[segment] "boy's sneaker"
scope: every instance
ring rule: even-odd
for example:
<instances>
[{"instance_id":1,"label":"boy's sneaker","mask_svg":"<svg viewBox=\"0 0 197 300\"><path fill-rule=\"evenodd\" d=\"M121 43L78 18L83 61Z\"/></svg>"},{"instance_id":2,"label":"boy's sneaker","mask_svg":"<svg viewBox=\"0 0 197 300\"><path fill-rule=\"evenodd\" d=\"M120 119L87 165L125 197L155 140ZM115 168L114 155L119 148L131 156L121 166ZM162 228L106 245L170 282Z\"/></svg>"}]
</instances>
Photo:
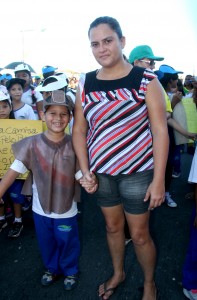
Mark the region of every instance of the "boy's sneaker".
<instances>
[{"instance_id":1,"label":"boy's sneaker","mask_svg":"<svg viewBox=\"0 0 197 300\"><path fill-rule=\"evenodd\" d=\"M188 290L184 288L183 287L183 292L186 297L191 300L197 300L197 290Z\"/></svg>"},{"instance_id":2,"label":"boy's sneaker","mask_svg":"<svg viewBox=\"0 0 197 300\"><path fill-rule=\"evenodd\" d=\"M179 178L181 174L181 172L175 172L175 170L172 174L172 177L175 178Z\"/></svg>"},{"instance_id":3,"label":"boy's sneaker","mask_svg":"<svg viewBox=\"0 0 197 300\"><path fill-rule=\"evenodd\" d=\"M78 281L78 274L76 274L74 275L66 276L64 282L64 287L67 291L71 290L77 285Z\"/></svg>"},{"instance_id":4,"label":"boy's sneaker","mask_svg":"<svg viewBox=\"0 0 197 300\"><path fill-rule=\"evenodd\" d=\"M172 199L170 193L169 195L165 195L165 201L168 206L172 208L173 208L177 207L177 203Z\"/></svg>"},{"instance_id":5,"label":"boy's sneaker","mask_svg":"<svg viewBox=\"0 0 197 300\"><path fill-rule=\"evenodd\" d=\"M23 226L22 222L14 222L12 225L11 229L9 230L8 237L14 238L20 236L22 229L23 231Z\"/></svg>"},{"instance_id":6,"label":"boy's sneaker","mask_svg":"<svg viewBox=\"0 0 197 300\"><path fill-rule=\"evenodd\" d=\"M8 225L7 221L4 219L2 220L0 220L0 232Z\"/></svg>"},{"instance_id":7,"label":"boy's sneaker","mask_svg":"<svg viewBox=\"0 0 197 300\"><path fill-rule=\"evenodd\" d=\"M43 286L47 286L52 284L53 283L58 279L59 275L51 273L50 271L46 271L42 277L41 279L41 283Z\"/></svg>"}]
</instances>

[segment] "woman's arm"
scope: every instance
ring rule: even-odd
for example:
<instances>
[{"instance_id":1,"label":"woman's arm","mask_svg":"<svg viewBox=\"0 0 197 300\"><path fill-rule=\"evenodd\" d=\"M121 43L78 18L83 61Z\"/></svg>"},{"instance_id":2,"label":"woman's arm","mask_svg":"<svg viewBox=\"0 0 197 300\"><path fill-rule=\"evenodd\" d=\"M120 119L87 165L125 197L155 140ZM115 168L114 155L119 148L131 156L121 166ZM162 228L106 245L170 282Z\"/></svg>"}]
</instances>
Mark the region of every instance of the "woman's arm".
<instances>
[{"instance_id":1,"label":"woman's arm","mask_svg":"<svg viewBox=\"0 0 197 300\"><path fill-rule=\"evenodd\" d=\"M88 188L92 188L91 189L92 192L96 190L98 186L96 177L89 169L89 159L87 145L86 137L88 128L88 124L84 116L81 102L80 93L79 88L76 95L74 122L74 123L72 135L73 144L75 152L79 162L80 168L82 172L83 176L83 180L80 181L81 185L89 192ZM89 187L88 181L92 185L90 186Z\"/></svg>"},{"instance_id":2,"label":"woman's arm","mask_svg":"<svg viewBox=\"0 0 197 300\"><path fill-rule=\"evenodd\" d=\"M84 174L89 171L88 152L87 147L86 134L87 136L88 125L83 113L83 111L80 96L80 92L79 89L76 95L75 108L74 124L73 127L72 138L74 149L79 162L80 168L83 174Z\"/></svg>"},{"instance_id":3,"label":"woman's arm","mask_svg":"<svg viewBox=\"0 0 197 300\"><path fill-rule=\"evenodd\" d=\"M169 140L167 127L166 108L165 100L164 96L163 91L160 84L156 78L150 82L147 87L146 100L148 111L149 118L151 126L151 130L153 138L153 146L154 168L154 173L153 180L147 191L145 199L146 202L150 197L150 202L149 209L156 207L162 204L164 200L165 190L164 181L165 183L165 172L167 159L168 155L169 145Z\"/></svg>"}]
</instances>

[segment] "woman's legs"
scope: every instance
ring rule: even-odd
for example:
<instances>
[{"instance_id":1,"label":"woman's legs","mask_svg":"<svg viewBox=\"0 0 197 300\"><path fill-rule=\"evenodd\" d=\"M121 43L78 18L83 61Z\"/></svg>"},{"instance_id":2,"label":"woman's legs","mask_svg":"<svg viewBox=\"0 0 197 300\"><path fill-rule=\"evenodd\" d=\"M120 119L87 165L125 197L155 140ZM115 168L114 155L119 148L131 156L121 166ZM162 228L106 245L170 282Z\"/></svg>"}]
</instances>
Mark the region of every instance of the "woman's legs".
<instances>
[{"instance_id":1,"label":"woman's legs","mask_svg":"<svg viewBox=\"0 0 197 300\"><path fill-rule=\"evenodd\" d=\"M136 215L126 213L126 217L130 231L132 240L134 245L137 258L140 264L144 274L144 292L142 300L156 300L156 292L154 280L154 275L156 260L156 250L153 242L149 232L149 212L145 213Z\"/></svg>"},{"instance_id":2,"label":"woman's legs","mask_svg":"<svg viewBox=\"0 0 197 300\"><path fill-rule=\"evenodd\" d=\"M124 252L125 246L124 225L125 221L124 217L124 213L121 205L110 207L101 207L102 212L105 218L108 244L112 260L114 270L114 274L106 284L106 289L113 288L117 287L119 283L120 283L125 279L124 266ZM105 294L102 299L108 299L112 293L111 291L105 293L105 288L103 283L99 288L99 295Z\"/></svg>"}]
</instances>

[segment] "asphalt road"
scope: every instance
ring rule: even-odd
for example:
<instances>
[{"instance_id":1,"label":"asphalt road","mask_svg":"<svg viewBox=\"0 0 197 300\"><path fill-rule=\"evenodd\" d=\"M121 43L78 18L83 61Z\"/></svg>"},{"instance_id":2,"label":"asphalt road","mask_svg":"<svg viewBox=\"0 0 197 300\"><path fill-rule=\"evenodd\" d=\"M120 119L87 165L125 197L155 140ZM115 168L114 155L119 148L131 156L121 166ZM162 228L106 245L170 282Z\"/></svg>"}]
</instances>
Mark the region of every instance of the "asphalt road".
<instances>
[{"instance_id":1,"label":"asphalt road","mask_svg":"<svg viewBox=\"0 0 197 300\"><path fill-rule=\"evenodd\" d=\"M112 270L111 262L107 246L105 234L105 224L101 213L94 200L88 198L84 192L83 200L79 208L81 212L79 215L79 228L81 241L80 276L78 286L72 291L65 291L63 287L63 277L58 281L49 287L42 287L40 283L40 279L44 271L38 248L31 211L24 213L24 229L20 237L15 239L7 238L8 228L0 233L0 300L68 300L94 300L98 299L97 292L98 285L110 277ZM187 154L183 154L182 159L183 171L181 177L177 179L173 179L171 193L174 199L178 204L178 208L170 208L164 204L159 208L151 212L151 223L150 221L151 232L157 248L158 257L155 277L157 286L159 290L159 300L182 300L186 299L182 293L181 278L181 273L189 236L189 223L192 206L194 201L185 199L185 194L192 191L192 185L187 184L187 181L192 155ZM125 256L126 281L118 288L110 300L141 300L142 291L141 288L143 283L142 272L137 262L132 243L126 247Z\"/></svg>"}]
</instances>

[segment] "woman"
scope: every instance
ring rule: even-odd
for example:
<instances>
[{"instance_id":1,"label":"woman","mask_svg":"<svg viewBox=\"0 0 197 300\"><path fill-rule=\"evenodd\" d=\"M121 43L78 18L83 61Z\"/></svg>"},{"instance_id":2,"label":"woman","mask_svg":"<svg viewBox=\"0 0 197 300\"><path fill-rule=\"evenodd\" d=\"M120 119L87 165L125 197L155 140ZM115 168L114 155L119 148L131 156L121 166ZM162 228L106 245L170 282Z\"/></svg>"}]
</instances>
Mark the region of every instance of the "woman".
<instances>
[{"instance_id":1,"label":"woman","mask_svg":"<svg viewBox=\"0 0 197 300\"><path fill-rule=\"evenodd\" d=\"M152 71L142 68L134 67L124 59L122 51L125 45L125 38L122 33L119 23L112 17L100 17L91 23L88 34L93 54L97 62L101 65L100 69L86 74L82 74L80 79L76 98L75 111L75 119L73 131L73 142L83 175L83 179L92 184L95 180L95 190L96 188L95 174L99 182L99 186L95 194L105 219L107 234L107 239L114 269L114 274L109 280L99 286L99 296L103 299L109 299L114 292L116 287L125 280L125 273L123 268L124 260L125 239L124 234L124 215L125 215L138 259L144 273L144 285L143 300L156 300L156 289L154 281L154 273L156 256L154 244L149 233L149 217L150 211L163 203L165 190L164 185L165 170L168 148L168 137L165 113L165 103L160 84Z\"/></svg>"}]
</instances>

